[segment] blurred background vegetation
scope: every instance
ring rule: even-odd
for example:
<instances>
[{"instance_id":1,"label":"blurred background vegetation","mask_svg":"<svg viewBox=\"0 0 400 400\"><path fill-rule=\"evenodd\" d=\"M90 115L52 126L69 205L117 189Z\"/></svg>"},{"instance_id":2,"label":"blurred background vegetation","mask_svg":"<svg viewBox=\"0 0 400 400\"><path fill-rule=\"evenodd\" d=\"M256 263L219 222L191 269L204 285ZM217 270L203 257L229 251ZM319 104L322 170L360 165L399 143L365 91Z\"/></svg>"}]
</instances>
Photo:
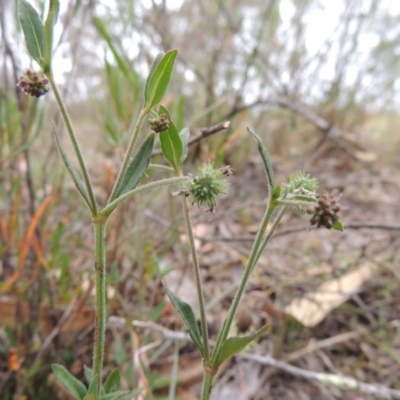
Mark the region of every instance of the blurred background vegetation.
<instances>
[{"instance_id":1,"label":"blurred background vegetation","mask_svg":"<svg viewBox=\"0 0 400 400\"><path fill-rule=\"evenodd\" d=\"M213 217L193 210L210 309L210 325L218 325L238 279L264 204L266 183L254 142L245 131L247 126L255 126L270 151L278 179L284 181L289 174L300 169L319 178L322 188L343 191L342 203L349 207L343 222L349 227L343 235L312 231L296 235L287 227L303 228L306 221L293 214L284 221L284 229L262 261L246 299L247 312L239 315L238 330L268 320L273 332L259 344L258 352L291 362L304 369L347 374L363 381L376 382L395 388L400 387L399 274L399 157L400 143L398 106L400 89L400 4L393 0L326 1L322 0L284 0L116 1L72 0L62 2L55 47L55 72L83 148L100 203L106 200L142 101L143 82L156 53L174 48L179 51L176 67L164 102L178 128L189 127L192 136L228 120L231 127L193 145L186 165L188 174L207 159L234 166L235 171L229 195ZM31 65L16 18L16 1L1 0L0 115L0 399L69 399L50 374L50 363L61 362L83 379L83 365L91 363L93 267L91 249L93 239L89 222L73 186L62 167L51 133L51 121L63 128L51 94L38 100L27 97L15 86L19 76ZM178 288L185 288L189 300L193 286L176 199L166 189L128 202L111 219L108 243L110 315L155 323L174 330L183 329L164 296L161 279ZM110 323L107 353L107 368L121 367L127 386L144 385L148 398L195 399L200 387L201 359L190 345L157 336L154 332ZM283 373L249 361L233 361L221 375L214 398L255 399L359 399L358 395L291 378ZM312 292L324 281L364 268L367 262L371 269L369 277L318 325L309 328L284 317L282 310L297 296ZM34 1L34 5L45 15L47 1ZM249 367L257 378L245 386ZM329 338L347 334L342 340L325 343ZM309 348L312 342L324 343L319 350Z\"/></svg>"}]
</instances>

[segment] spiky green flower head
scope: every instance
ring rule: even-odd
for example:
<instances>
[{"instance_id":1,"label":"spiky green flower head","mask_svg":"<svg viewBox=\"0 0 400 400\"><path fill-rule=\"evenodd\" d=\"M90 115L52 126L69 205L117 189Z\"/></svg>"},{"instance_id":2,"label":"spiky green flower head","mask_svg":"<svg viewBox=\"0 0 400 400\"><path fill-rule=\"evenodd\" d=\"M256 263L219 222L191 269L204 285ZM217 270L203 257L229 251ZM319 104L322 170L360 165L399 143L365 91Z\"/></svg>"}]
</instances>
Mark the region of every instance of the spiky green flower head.
<instances>
[{"instance_id":1,"label":"spiky green flower head","mask_svg":"<svg viewBox=\"0 0 400 400\"><path fill-rule=\"evenodd\" d=\"M218 199L227 194L228 182L224 179L228 176L232 174L232 169L228 166L223 168L217 169L214 168L213 162L206 162L200 169L189 185L188 190L193 204L197 204L199 207L206 206L209 211L213 212L218 203Z\"/></svg>"},{"instance_id":2,"label":"spiky green flower head","mask_svg":"<svg viewBox=\"0 0 400 400\"><path fill-rule=\"evenodd\" d=\"M283 184L284 190L283 198L286 198L302 200L316 201L317 197L318 184L318 180L310 175L301 171L289 177L289 183Z\"/></svg>"}]
</instances>

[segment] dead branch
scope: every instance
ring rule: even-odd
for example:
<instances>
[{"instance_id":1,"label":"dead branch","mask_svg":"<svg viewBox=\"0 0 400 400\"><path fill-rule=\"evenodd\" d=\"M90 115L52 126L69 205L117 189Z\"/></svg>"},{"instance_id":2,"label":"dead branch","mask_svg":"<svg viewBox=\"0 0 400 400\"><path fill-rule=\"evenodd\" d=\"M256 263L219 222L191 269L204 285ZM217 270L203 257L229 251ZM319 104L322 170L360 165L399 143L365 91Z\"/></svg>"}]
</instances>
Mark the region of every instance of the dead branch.
<instances>
[{"instance_id":1,"label":"dead branch","mask_svg":"<svg viewBox=\"0 0 400 400\"><path fill-rule=\"evenodd\" d=\"M383 399L389 399L400 400L400 391L389 388L379 384L368 384L357 380L353 378L335 374L319 373L302 369L291 365L282 361L277 360L269 356L263 356L256 354L244 353L238 356L239 358L256 362L263 365L278 369L293 376L313 381L317 381L323 384L340 388L346 390L356 390L366 394L371 394ZM182 341L191 341L189 334L181 332L172 331L152 322L146 322L133 320L131 326L142 329L148 329L160 333L166 339ZM126 326L126 320L120 317L112 316L108 318L109 323L121 326ZM215 344L210 342L212 346Z\"/></svg>"}]
</instances>

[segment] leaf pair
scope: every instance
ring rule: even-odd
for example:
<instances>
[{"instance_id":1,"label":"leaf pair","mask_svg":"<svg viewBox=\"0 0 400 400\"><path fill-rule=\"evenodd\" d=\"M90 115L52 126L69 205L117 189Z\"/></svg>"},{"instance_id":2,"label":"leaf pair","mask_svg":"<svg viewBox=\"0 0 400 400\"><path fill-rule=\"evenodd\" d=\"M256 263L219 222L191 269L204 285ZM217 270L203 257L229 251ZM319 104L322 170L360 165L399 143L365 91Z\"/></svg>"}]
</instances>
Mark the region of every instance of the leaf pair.
<instances>
[{"instance_id":1,"label":"leaf pair","mask_svg":"<svg viewBox=\"0 0 400 400\"><path fill-rule=\"evenodd\" d=\"M148 112L162 101L171 78L174 64L177 54L177 50L172 50L166 53L159 53L152 65L150 71L148 78L146 82L144 95L145 99L144 109ZM170 115L167 109L161 106L159 110L159 115L166 114L169 120L169 128L160 133L160 142L163 153L172 165L177 173L187 155L187 144L189 132L187 128L178 133L177 128L171 120Z\"/></svg>"},{"instance_id":2,"label":"leaf pair","mask_svg":"<svg viewBox=\"0 0 400 400\"><path fill-rule=\"evenodd\" d=\"M121 376L118 370L112 371L101 389L98 388L98 380L94 379L92 370L85 367L85 376L88 382L89 386L88 388L80 381L71 374L69 372L66 368L58 364L53 364L52 369L54 373L70 394L77 400L129 400L141 392L142 388L134 389L136 390L130 392L118 390L120 385ZM100 391L100 397L98 394Z\"/></svg>"}]
</instances>

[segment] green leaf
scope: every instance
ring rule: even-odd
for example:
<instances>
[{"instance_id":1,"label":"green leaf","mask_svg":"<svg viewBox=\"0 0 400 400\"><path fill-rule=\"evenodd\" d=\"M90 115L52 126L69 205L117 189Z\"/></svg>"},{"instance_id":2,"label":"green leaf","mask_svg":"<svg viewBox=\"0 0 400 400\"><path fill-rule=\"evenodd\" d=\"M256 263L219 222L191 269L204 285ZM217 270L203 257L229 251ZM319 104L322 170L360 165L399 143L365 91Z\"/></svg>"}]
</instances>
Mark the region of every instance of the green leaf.
<instances>
[{"instance_id":1,"label":"green leaf","mask_svg":"<svg viewBox=\"0 0 400 400\"><path fill-rule=\"evenodd\" d=\"M279 199L279 198L281 194L281 188L280 186L276 186L275 188L274 186L272 198L275 200Z\"/></svg>"},{"instance_id":2,"label":"green leaf","mask_svg":"<svg viewBox=\"0 0 400 400\"><path fill-rule=\"evenodd\" d=\"M90 202L90 201L80 177L69 161L68 157L63 148L57 131L55 126L53 123L53 131L55 138L57 147L63 160L65 166L72 179L73 180L78 191L79 192L91 211L95 211Z\"/></svg>"},{"instance_id":3,"label":"green leaf","mask_svg":"<svg viewBox=\"0 0 400 400\"><path fill-rule=\"evenodd\" d=\"M169 160L177 173L181 165L183 152L184 152L183 145L180 137L175 126L171 120L169 112L166 108L160 106L159 115L163 114L167 114L169 121L169 129L160 133L160 138L161 148L165 157Z\"/></svg>"},{"instance_id":4,"label":"green leaf","mask_svg":"<svg viewBox=\"0 0 400 400\"><path fill-rule=\"evenodd\" d=\"M175 308L178 312L182 318L189 330L189 333L194 343L201 353L203 357L205 353L201 338L200 332L193 311L190 306L190 305L185 302L181 300L176 296L166 287L166 292Z\"/></svg>"},{"instance_id":5,"label":"green leaf","mask_svg":"<svg viewBox=\"0 0 400 400\"><path fill-rule=\"evenodd\" d=\"M144 108L148 111L153 107L161 102L162 100L170 80L173 69L174 64L177 54L177 50L171 50L166 53L155 65L153 64L146 82L145 89L145 104Z\"/></svg>"},{"instance_id":6,"label":"green leaf","mask_svg":"<svg viewBox=\"0 0 400 400\"><path fill-rule=\"evenodd\" d=\"M93 370L85 365L84 366L84 374L88 384L90 386L92 382L93 378Z\"/></svg>"},{"instance_id":7,"label":"green leaf","mask_svg":"<svg viewBox=\"0 0 400 400\"><path fill-rule=\"evenodd\" d=\"M139 183L142 177L146 171L148 167L154 144L154 134L150 134L149 136L143 143L135 155L133 159L130 163L122 179L119 187L116 191L114 196L111 201L117 198L127 192L134 189Z\"/></svg>"},{"instance_id":8,"label":"green leaf","mask_svg":"<svg viewBox=\"0 0 400 400\"><path fill-rule=\"evenodd\" d=\"M52 54L54 25L56 22L58 17L60 5L58 0L50 0L49 5L49 9L47 17L44 26L44 40L45 44L44 63L44 68L45 72L50 71L51 69Z\"/></svg>"},{"instance_id":9,"label":"green leaf","mask_svg":"<svg viewBox=\"0 0 400 400\"><path fill-rule=\"evenodd\" d=\"M335 231L336 230L343 232L344 230L344 228L341 222L340 221L336 221L333 225L332 227Z\"/></svg>"},{"instance_id":10,"label":"green leaf","mask_svg":"<svg viewBox=\"0 0 400 400\"><path fill-rule=\"evenodd\" d=\"M82 400L96 400L96 394L92 393L88 394L84 397L84 399Z\"/></svg>"},{"instance_id":11,"label":"green leaf","mask_svg":"<svg viewBox=\"0 0 400 400\"><path fill-rule=\"evenodd\" d=\"M179 132L179 136L181 140L183 147L180 163L182 165L186 158L188 153L188 143L190 132L189 128L185 127Z\"/></svg>"},{"instance_id":12,"label":"green leaf","mask_svg":"<svg viewBox=\"0 0 400 400\"><path fill-rule=\"evenodd\" d=\"M18 7L18 17L22 27L26 43L27 49L31 57L37 61L39 65L42 65L43 60L45 51L44 36L44 28L43 23L39 16L39 15L32 5L25 0L19 0Z\"/></svg>"},{"instance_id":13,"label":"green leaf","mask_svg":"<svg viewBox=\"0 0 400 400\"><path fill-rule=\"evenodd\" d=\"M130 400L142 392L143 388L140 387L130 392L124 391L119 391L112 393L106 394L100 397L100 400Z\"/></svg>"},{"instance_id":14,"label":"green leaf","mask_svg":"<svg viewBox=\"0 0 400 400\"><path fill-rule=\"evenodd\" d=\"M147 80L146 79L144 94L145 100L146 105L147 103L147 94L149 90L150 79L154 72L157 66L163 58L165 56L165 52L160 52L156 57L151 65Z\"/></svg>"},{"instance_id":15,"label":"green leaf","mask_svg":"<svg viewBox=\"0 0 400 400\"><path fill-rule=\"evenodd\" d=\"M274 180L274 174L269 155L267 150L263 144L260 138L257 134L253 128L249 127L247 129L249 133L251 133L255 138L258 144L258 149L261 156L263 160L267 175L268 178L269 188L271 191L275 187Z\"/></svg>"},{"instance_id":16,"label":"green leaf","mask_svg":"<svg viewBox=\"0 0 400 400\"><path fill-rule=\"evenodd\" d=\"M255 331L248 335L239 337L231 337L227 339L224 343L222 348L220 358L217 367L218 367L224 362L230 358L244 349L245 347L264 333L268 332L270 328L269 325L266 325L259 329L260 330Z\"/></svg>"},{"instance_id":17,"label":"green leaf","mask_svg":"<svg viewBox=\"0 0 400 400\"><path fill-rule=\"evenodd\" d=\"M110 374L106 380L106 381L103 386L105 391L105 393L110 393L117 390L119 387L121 378L120 373L118 369L114 369Z\"/></svg>"},{"instance_id":18,"label":"green leaf","mask_svg":"<svg viewBox=\"0 0 400 400\"><path fill-rule=\"evenodd\" d=\"M87 392L87 390L83 383L81 382L71 374L69 372L64 366L57 364L53 364L52 367L53 372L62 383L71 395L77 400L83 400Z\"/></svg>"},{"instance_id":19,"label":"green leaf","mask_svg":"<svg viewBox=\"0 0 400 400\"><path fill-rule=\"evenodd\" d=\"M87 393L87 395L97 395L98 391L98 379L92 379L92 380L89 386ZM88 396L85 396L84 400L90 400L86 398Z\"/></svg>"}]
</instances>

